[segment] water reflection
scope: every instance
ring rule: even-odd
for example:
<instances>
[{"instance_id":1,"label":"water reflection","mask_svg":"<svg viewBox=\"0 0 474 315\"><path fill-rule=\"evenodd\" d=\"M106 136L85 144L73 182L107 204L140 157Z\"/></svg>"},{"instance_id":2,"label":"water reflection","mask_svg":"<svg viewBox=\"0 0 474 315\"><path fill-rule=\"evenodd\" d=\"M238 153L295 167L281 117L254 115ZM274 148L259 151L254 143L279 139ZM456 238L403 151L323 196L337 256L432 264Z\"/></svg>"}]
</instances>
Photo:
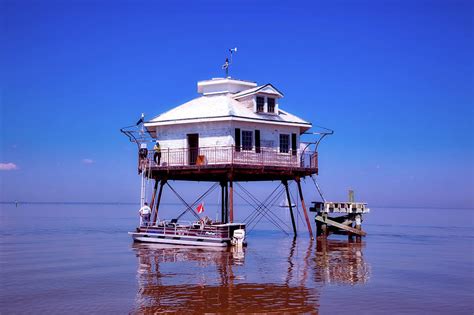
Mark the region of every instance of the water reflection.
<instances>
[{"instance_id":1,"label":"water reflection","mask_svg":"<svg viewBox=\"0 0 474 315\"><path fill-rule=\"evenodd\" d=\"M138 259L138 268L137 277L139 288L136 300L136 313L185 312L200 313L268 312L318 313L321 288L327 283L343 283L347 284L364 283L368 280L369 268L362 255L363 244L329 240L325 241L299 243L295 240L278 242L274 247L255 247L242 249L232 248L214 249L170 246L154 244L133 244L133 249Z\"/></svg>"},{"instance_id":2,"label":"water reflection","mask_svg":"<svg viewBox=\"0 0 474 315\"><path fill-rule=\"evenodd\" d=\"M323 239L317 241L317 251L314 259L316 267L315 270L315 281L324 283L343 284L348 284L353 285L366 283L370 277L370 265L366 262L363 253L363 249L366 243L348 241L328 240Z\"/></svg>"}]
</instances>

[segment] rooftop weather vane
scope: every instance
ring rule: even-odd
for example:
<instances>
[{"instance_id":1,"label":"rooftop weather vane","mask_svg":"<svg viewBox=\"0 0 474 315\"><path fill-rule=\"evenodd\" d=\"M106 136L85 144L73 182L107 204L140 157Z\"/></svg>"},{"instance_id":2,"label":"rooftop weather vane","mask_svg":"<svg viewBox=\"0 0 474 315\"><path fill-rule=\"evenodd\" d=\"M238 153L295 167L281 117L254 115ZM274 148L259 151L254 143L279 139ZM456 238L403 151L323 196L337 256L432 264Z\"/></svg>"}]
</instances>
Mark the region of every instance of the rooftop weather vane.
<instances>
[{"instance_id":1,"label":"rooftop weather vane","mask_svg":"<svg viewBox=\"0 0 474 315\"><path fill-rule=\"evenodd\" d=\"M229 49L230 55L230 61L229 63L229 58L226 58L224 65L223 64L222 69L224 69L226 73L226 78L229 78L229 68L232 63L232 61L233 53L237 52L237 47Z\"/></svg>"}]
</instances>

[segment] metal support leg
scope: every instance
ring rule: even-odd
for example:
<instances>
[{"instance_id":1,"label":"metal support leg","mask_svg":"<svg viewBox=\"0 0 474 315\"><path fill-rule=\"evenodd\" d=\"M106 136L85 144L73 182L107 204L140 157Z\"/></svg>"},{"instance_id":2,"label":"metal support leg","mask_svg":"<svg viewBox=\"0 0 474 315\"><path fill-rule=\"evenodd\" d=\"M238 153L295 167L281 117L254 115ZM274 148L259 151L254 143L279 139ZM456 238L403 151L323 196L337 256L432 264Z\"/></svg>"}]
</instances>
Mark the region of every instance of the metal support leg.
<instances>
[{"instance_id":1,"label":"metal support leg","mask_svg":"<svg viewBox=\"0 0 474 315\"><path fill-rule=\"evenodd\" d=\"M226 181L225 186L225 199L224 197L225 204L225 214L224 219L225 217L224 223L228 223L229 222L228 220L229 206L229 202L228 185Z\"/></svg>"},{"instance_id":2,"label":"metal support leg","mask_svg":"<svg viewBox=\"0 0 474 315\"><path fill-rule=\"evenodd\" d=\"M231 179L229 182L229 222L232 223L233 223L234 219L233 221L233 182Z\"/></svg>"},{"instance_id":3,"label":"metal support leg","mask_svg":"<svg viewBox=\"0 0 474 315\"><path fill-rule=\"evenodd\" d=\"M155 210L153 216L153 225L155 225L158 217L158 213L161 200L163 189L163 188L166 183L166 179L162 179L160 185L157 202L156 205Z\"/></svg>"},{"instance_id":4,"label":"metal support leg","mask_svg":"<svg viewBox=\"0 0 474 315\"><path fill-rule=\"evenodd\" d=\"M225 189L224 187L225 183L223 182L220 183L221 187L221 223L225 223Z\"/></svg>"},{"instance_id":5,"label":"metal support leg","mask_svg":"<svg viewBox=\"0 0 474 315\"><path fill-rule=\"evenodd\" d=\"M312 240L314 239L311 225L307 211L307 210L304 199L301 186L300 178L296 178L296 182L297 184L301 202L305 218L306 223L307 225L310 238Z\"/></svg>"},{"instance_id":6,"label":"metal support leg","mask_svg":"<svg viewBox=\"0 0 474 315\"><path fill-rule=\"evenodd\" d=\"M157 190L159 182L159 180L157 179L155 179L154 187L153 189L152 198L150 204L150 209L152 209L153 211L154 204L156 197Z\"/></svg>"},{"instance_id":7,"label":"metal support leg","mask_svg":"<svg viewBox=\"0 0 474 315\"><path fill-rule=\"evenodd\" d=\"M297 237L297 231L294 216L293 211L290 194L287 180L283 180L282 182L285 187L287 196L289 211L290 209L290 215L291 217L294 234L295 237Z\"/></svg>"}]
</instances>

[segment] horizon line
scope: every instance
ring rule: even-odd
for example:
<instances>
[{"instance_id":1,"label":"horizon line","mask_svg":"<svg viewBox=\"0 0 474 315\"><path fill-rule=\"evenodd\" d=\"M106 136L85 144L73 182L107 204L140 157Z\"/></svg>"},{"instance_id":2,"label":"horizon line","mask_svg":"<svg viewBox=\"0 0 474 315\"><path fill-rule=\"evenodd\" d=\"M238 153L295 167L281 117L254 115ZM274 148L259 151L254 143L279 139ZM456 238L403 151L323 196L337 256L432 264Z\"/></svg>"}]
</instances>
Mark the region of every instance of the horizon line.
<instances>
[{"instance_id":1,"label":"horizon line","mask_svg":"<svg viewBox=\"0 0 474 315\"><path fill-rule=\"evenodd\" d=\"M0 201L0 204L48 204L55 205L53 204L72 205L84 204L95 205L139 205L141 202L137 202L121 201L117 202L107 201L103 202L97 201L71 201L67 202L61 201ZM416 209L430 208L433 209L451 209L470 210L474 210L474 207L459 207L421 206L391 206L377 205L373 205L368 208L385 208ZM182 203L177 202L163 202L160 204L169 205L178 205ZM211 203L206 203L209 205L221 205L218 203L213 202ZM236 203L236 205L246 205L248 204L242 203Z\"/></svg>"}]
</instances>

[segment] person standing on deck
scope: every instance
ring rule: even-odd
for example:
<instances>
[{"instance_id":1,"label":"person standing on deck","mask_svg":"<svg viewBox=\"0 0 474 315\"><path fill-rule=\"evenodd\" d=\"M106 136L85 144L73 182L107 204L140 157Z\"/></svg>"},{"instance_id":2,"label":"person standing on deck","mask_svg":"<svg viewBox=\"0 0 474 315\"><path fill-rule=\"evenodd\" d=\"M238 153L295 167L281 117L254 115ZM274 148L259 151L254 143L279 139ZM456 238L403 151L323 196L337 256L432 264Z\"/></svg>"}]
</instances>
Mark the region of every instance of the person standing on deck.
<instances>
[{"instance_id":1,"label":"person standing on deck","mask_svg":"<svg viewBox=\"0 0 474 315\"><path fill-rule=\"evenodd\" d=\"M154 158L155 164L156 162L158 166L160 165L161 155L161 150L160 145L157 139L154 147L155 148L153 148L155 152L154 154Z\"/></svg>"},{"instance_id":2,"label":"person standing on deck","mask_svg":"<svg viewBox=\"0 0 474 315\"><path fill-rule=\"evenodd\" d=\"M149 226L148 225L150 221L151 212L151 208L149 207L147 202L145 202L143 207L140 208L139 212L141 219L141 225L145 226Z\"/></svg>"}]
</instances>

